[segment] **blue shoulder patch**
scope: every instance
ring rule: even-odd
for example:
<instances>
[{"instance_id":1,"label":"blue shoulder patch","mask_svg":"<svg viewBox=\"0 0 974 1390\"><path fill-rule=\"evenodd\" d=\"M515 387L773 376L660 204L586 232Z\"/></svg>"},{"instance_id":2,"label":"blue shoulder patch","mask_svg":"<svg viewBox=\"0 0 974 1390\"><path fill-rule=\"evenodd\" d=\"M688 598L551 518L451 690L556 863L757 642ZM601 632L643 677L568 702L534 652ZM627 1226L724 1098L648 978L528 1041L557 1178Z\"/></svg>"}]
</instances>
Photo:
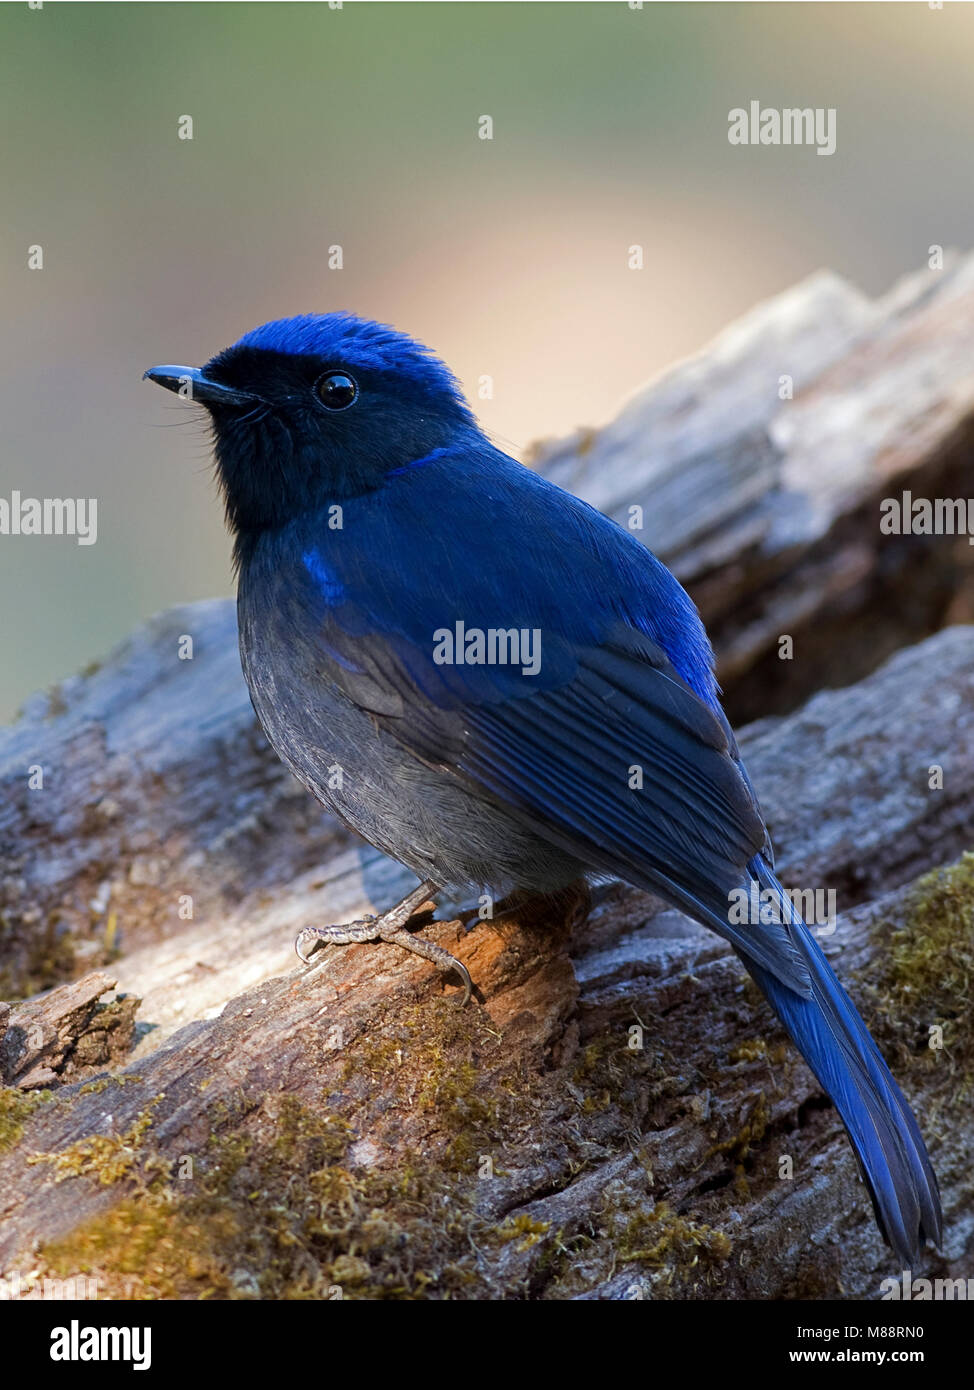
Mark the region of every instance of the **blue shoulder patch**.
<instances>
[{"instance_id":1,"label":"blue shoulder patch","mask_svg":"<svg viewBox=\"0 0 974 1390\"><path fill-rule=\"evenodd\" d=\"M302 562L307 572L312 579L318 592L330 608L342 602L345 594L344 586L323 559L317 550L309 550L302 553Z\"/></svg>"}]
</instances>

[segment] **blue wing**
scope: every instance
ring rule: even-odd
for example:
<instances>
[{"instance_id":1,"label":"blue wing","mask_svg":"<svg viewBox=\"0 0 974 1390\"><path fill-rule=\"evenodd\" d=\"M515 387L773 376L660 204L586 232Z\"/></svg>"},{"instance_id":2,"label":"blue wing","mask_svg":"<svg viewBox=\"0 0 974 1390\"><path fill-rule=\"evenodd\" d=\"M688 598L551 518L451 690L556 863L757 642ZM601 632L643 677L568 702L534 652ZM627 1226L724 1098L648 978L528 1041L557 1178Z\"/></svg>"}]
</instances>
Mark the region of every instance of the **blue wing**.
<instances>
[{"instance_id":1,"label":"blue wing","mask_svg":"<svg viewBox=\"0 0 974 1390\"><path fill-rule=\"evenodd\" d=\"M710 648L695 610L681 587L640 543L605 517L492 450L475 459L476 486L456 486L456 470L471 468L470 456L439 452L435 458L399 473L384 490L346 505L340 530L302 522L300 600L315 618L294 628L313 632L329 678L417 757L489 795L556 845L598 870L660 892L706 922L798 993L808 993L808 975L787 923L739 927L728 921L728 894L748 883L747 863L767 845L764 823L717 699ZM439 661L437 634L454 632L458 623L466 631L536 633L541 655L537 671L526 672L523 663L463 664ZM270 562L263 582L273 586L277 564Z\"/></svg>"}]
</instances>

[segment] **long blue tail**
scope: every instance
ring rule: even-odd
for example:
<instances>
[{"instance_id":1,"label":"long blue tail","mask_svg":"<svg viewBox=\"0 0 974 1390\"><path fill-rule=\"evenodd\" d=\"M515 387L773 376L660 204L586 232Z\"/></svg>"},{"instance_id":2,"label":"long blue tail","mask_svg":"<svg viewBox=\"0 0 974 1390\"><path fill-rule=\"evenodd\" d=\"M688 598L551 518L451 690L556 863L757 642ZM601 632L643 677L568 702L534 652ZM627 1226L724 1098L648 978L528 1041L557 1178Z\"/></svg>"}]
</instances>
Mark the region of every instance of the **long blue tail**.
<instances>
[{"instance_id":1,"label":"long blue tail","mask_svg":"<svg viewBox=\"0 0 974 1390\"><path fill-rule=\"evenodd\" d=\"M937 1182L917 1122L863 1022L808 928L789 906L795 942L807 966L812 986L811 998L804 999L740 951L742 961L765 994L789 1034L842 1117L872 1199L876 1218L885 1239L908 1268L917 1259L926 1240L941 1242L942 1216ZM748 867L763 887L785 893L765 861L758 856Z\"/></svg>"}]
</instances>

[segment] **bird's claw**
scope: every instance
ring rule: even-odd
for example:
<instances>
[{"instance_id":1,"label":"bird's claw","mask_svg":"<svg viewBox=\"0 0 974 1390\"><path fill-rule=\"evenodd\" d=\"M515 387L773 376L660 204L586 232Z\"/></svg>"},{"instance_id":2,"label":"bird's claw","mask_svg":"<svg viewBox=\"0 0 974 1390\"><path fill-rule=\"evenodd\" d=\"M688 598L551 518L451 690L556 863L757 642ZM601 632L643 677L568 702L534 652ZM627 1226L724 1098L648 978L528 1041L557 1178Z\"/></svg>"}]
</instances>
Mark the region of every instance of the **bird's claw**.
<instances>
[{"instance_id":1,"label":"bird's claw","mask_svg":"<svg viewBox=\"0 0 974 1390\"><path fill-rule=\"evenodd\" d=\"M379 920L374 916L367 916L344 925L314 926L304 928L295 939L294 946L296 953L304 964L309 964L312 956L328 944L343 945L375 940L379 938ZM310 942L312 943L306 953L302 948Z\"/></svg>"},{"instance_id":2,"label":"bird's claw","mask_svg":"<svg viewBox=\"0 0 974 1390\"><path fill-rule=\"evenodd\" d=\"M444 974L455 972L463 984L463 993L459 1003L462 1008L472 997L473 985L467 967L444 948L408 931L404 924L404 914L397 908L380 917L367 916L345 925L314 926L304 928L295 939L294 945L296 953L303 964L309 965L314 954L328 944L343 945L381 940L401 947L430 961Z\"/></svg>"},{"instance_id":3,"label":"bird's claw","mask_svg":"<svg viewBox=\"0 0 974 1390\"><path fill-rule=\"evenodd\" d=\"M294 948L297 955L304 965L308 965L316 951L323 948L325 943L316 935L313 928L304 928L295 939ZM313 942L306 954L302 947L307 939Z\"/></svg>"},{"instance_id":4,"label":"bird's claw","mask_svg":"<svg viewBox=\"0 0 974 1390\"><path fill-rule=\"evenodd\" d=\"M436 961L439 969L444 973L454 972L460 979L463 985L463 994L457 1001L458 1007L463 1008L469 1003L473 990L473 985L471 977L465 965L455 957L444 951L445 962Z\"/></svg>"}]
</instances>

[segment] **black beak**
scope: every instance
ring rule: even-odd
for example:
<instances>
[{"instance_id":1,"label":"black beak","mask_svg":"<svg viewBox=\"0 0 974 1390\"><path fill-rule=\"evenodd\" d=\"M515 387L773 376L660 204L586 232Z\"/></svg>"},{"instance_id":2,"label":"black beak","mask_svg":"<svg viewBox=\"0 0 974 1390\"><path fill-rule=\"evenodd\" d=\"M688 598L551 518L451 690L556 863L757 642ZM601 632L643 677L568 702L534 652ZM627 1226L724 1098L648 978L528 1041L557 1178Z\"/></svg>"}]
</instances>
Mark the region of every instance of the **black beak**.
<instances>
[{"instance_id":1,"label":"black beak","mask_svg":"<svg viewBox=\"0 0 974 1390\"><path fill-rule=\"evenodd\" d=\"M205 377L199 368L174 365L162 365L147 370L142 379L148 379L195 402L210 406L238 406L253 405L260 398L221 384Z\"/></svg>"}]
</instances>

